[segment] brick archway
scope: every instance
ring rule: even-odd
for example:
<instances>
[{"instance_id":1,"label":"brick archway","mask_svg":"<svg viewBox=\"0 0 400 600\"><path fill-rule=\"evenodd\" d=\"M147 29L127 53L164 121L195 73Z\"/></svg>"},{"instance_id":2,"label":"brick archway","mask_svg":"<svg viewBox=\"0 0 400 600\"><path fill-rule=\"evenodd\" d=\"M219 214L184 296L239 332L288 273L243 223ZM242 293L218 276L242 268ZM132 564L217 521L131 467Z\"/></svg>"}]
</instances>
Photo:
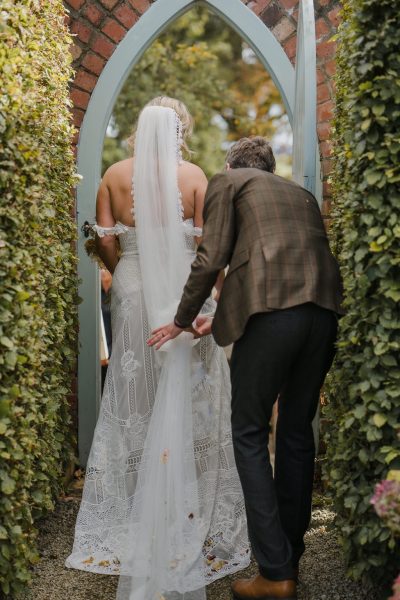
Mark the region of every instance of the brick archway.
<instances>
[{"instance_id":1,"label":"brick archway","mask_svg":"<svg viewBox=\"0 0 400 600\"><path fill-rule=\"evenodd\" d=\"M92 92L105 65L119 43L130 29L151 5L150 0L66 0L66 5L70 12L68 20L71 32L75 35L75 41L71 48L76 76L71 87L71 96L73 103L74 124L79 131ZM323 212L326 217L329 212L329 190L326 180L331 168L329 136L333 107L333 89L332 76L335 71L335 42L328 41L337 30L340 3L336 0L314 0L316 24L317 52L317 128L324 180L324 195ZM291 61L295 62L297 20L299 0L243 0L245 4L251 9L272 32L283 48Z\"/></svg>"}]
</instances>

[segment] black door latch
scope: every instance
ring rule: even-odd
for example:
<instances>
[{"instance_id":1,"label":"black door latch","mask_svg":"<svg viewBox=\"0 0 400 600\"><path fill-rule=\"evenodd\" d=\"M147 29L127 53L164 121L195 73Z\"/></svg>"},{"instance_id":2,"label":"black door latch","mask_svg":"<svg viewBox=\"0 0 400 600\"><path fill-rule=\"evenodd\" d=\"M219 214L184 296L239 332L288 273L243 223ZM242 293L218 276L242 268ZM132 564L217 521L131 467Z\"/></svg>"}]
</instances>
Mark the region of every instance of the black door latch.
<instances>
[{"instance_id":1,"label":"black door latch","mask_svg":"<svg viewBox=\"0 0 400 600\"><path fill-rule=\"evenodd\" d=\"M88 238L93 225L91 224L86 220L83 225L82 224L81 230L83 233L85 238Z\"/></svg>"}]
</instances>

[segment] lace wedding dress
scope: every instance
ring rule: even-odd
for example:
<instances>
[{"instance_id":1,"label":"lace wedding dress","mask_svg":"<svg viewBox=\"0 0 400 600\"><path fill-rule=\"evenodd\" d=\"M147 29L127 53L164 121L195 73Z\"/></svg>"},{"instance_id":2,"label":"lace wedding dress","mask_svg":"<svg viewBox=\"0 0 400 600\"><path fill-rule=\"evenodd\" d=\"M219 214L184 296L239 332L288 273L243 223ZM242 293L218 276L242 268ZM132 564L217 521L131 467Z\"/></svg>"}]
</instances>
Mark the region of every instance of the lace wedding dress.
<instances>
[{"instance_id":1,"label":"lace wedding dress","mask_svg":"<svg viewBox=\"0 0 400 600\"><path fill-rule=\"evenodd\" d=\"M132 540L132 530L129 526L133 511L138 511L135 493L147 466L144 455L162 364L153 349L145 344L151 333L144 298L136 228L117 223L113 228L95 227L99 236L118 235L122 254L114 273L111 292L112 348L97 425L88 462L82 500L77 520L73 550L66 562L67 567L105 574L119 574ZM217 346L210 334L190 346L188 362L191 372L189 397L185 401L191 412L190 419L192 423L194 464L197 483L198 509L193 510L197 518L198 533L202 542L203 579L207 583L244 568L249 564L250 556L243 496L234 461L230 423L230 386L229 369L224 351ZM194 227L193 220L185 220L180 216L187 254L193 261L195 254L195 236L201 235L201 231ZM202 309L203 314L215 311L215 301L209 298ZM170 451L166 447L160 458L160 463L168 463ZM184 508L189 523L194 517L189 506ZM179 558L177 554L171 562L172 569ZM154 493L165 493L162 488ZM146 452L152 454L152 446Z\"/></svg>"}]
</instances>

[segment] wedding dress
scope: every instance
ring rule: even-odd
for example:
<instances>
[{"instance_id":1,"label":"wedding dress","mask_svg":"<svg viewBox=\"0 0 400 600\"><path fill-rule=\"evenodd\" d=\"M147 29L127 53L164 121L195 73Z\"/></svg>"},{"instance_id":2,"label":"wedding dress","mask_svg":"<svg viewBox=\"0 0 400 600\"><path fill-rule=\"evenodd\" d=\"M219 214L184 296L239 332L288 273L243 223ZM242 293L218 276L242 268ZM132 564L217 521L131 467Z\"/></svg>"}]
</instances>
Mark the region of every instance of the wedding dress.
<instances>
[{"instance_id":1,"label":"wedding dress","mask_svg":"<svg viewBox=\"0 0 400 600\"><path fill-rule=\"evenodd\" d=\"M146 571L146 564L151 562L158 575L165 567L159 563L168 562L158 597L155 590L143 592L142 596L130 596L130 591L123 592L124 582L120 583L119 598L165 598L165 591L176 590L183 594L189 589L194 589L246 567L250 558L243 496L234 461L230 423L230 386L229 369L224 351L216 345L211 335L196 341L184 339L176 345L174 358L170 352L157 353L145 344L155 323L149 323L149 305L146 301L140 256L137 229L118 222L113 228L96 227L98 236L119 235L121 257L114 272L111 293L112 348L98 420L88 461L81 505L77 520L73 550L66 562L67 567L99 573L133 576L131 571ZM195 256L195 236L201 235L201 230L195 228L192 219L184 220L179 190L175 204L188 267ZM188 374L186 391L178 391L187 375L173 374L171 398L157 398L163 371L176 368ZM215 300L208 298L201 313L214 313ZM177 472L164 475L162 469L171 468L178 452ZM182 524L176 525L177 515L170 510L183 513ZM186 394L181 407L175 406L181 393ZM154 543L159 547L158 563L155 558ZM181 481L185 470L187 481ZM177 575L181 567L181 580ZM191 334L182 334L179 339Z\"/></svg>"}]
</instances>

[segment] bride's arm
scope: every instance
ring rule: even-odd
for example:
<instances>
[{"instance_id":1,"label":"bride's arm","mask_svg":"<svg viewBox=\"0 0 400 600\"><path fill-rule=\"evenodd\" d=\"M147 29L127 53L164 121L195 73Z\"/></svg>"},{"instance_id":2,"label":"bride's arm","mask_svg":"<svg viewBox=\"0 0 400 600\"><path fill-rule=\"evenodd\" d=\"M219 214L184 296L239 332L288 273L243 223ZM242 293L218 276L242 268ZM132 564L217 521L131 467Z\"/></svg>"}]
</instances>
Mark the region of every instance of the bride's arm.
<instances>
[{"instance_id":1,"label":"bride's arm","mask_svg":"<svg viewBox=\"0 0 400 600\"><path fill-rule=\"evenodd\" d=\"M111 206L110 192L103 178L99 187L96 204L96 221L98 226L106 228L110 228L115 226L115 220L112 213ZM96 234L96 247L98 254L106 267L111 273L113 273L118 262L118 250L116 236L114 235L105 235L101 237Z\"/></svg>"},{"instance_id":2,"label":"bride's arm","mask_svg":"<svg viewBox=\"0 0 400 600\"><path fill-rule=\"evenodd\" d=\"M204 203L208 182L206 177L203 171L199 169L199 176L196 182L194 208L194 227L202 229L204 221L203 217ZM214 287L216 290L215 300L218 301L223 285L225 277L225 271L221 269ZM200 246L202 241L202 237L195 237L197 246Z\"/></svg>"},{"instance_id":3,"label":"bride's arm","mask_svg":"<svg viewBox=\"0 0 400 600\"><path fill-rule=\"evenodd\" d=\"M207 191L204 213L205 224L203 240L196 257L191 266L191 273L184 289L183 295L175 317L175 324L183 328L191 325L215 284L220 271L228 265L234 248L235 220L233 201L235 194L235 187L227 175L221 173L213 177Z\"/></svg>"},{"instance_id":4,"label":"bride's arm","mask_svg":"<svg viewBox=\"0 0 400 600\"><path fill-rule=\"evenodd\" d=\"M219 273L217 280L214 287L215 287L216 292L214 300L215 299L218 303L220 296L224 283L225 277L225 270L221 270Z\"/></svg>"},{"instance_id":5,"label":"bride's arm","mask_svg":"<svg viewBox=\"0 0 400 600\"><path fill-rule=\"evenodd\" d=\"M194 184L194 227L202 229L203 227L203 213L205 196L207 188L208 182L205 174L200 168L196 167L196 176ZM202 243L202 236L196 236L195 239L198 246Z\"/></svg>"}]
</instances>

